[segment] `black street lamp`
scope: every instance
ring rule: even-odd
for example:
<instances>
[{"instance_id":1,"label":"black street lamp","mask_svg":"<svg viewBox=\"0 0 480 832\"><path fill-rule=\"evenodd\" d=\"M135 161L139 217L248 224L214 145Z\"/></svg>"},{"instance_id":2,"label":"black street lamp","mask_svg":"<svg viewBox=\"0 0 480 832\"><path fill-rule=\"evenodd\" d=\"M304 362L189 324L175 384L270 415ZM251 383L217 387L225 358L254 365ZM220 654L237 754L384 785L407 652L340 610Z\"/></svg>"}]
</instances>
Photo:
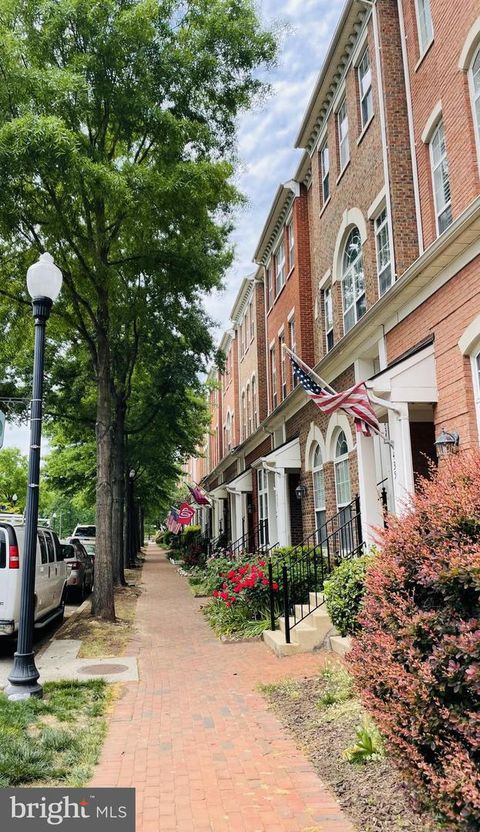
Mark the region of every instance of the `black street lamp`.
<instances>
[{"instance_id":1,"label":"black street lamp","mask_svg":"<svg viewBox=\"0 0 480 832\"><path fill-rule=\"evenodd\" d=\"M30 431L30 444L25 534L21 588L21 596L18 638L13 667L9 677L9 684L4 692L11 700L26 699L33 696L42 698L43 690L38 681L39 673L35 665L33 647L35 575L36 561L40 467L45 341L46 323L50 315L52 305L58 296L62 285L62 275L50 254L44 253L27 271L27 287L31 296L35 328L33 377Z\"/></svg>"}]
</instances>

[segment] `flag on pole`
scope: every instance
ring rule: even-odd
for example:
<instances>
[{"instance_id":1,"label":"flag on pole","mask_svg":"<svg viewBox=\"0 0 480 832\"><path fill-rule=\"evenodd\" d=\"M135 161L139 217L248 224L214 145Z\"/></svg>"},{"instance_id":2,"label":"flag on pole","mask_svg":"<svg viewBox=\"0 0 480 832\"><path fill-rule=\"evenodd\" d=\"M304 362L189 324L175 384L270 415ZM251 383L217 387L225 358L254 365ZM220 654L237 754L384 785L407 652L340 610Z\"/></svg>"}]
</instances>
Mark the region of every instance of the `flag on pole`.
<instances>
[{"instance_id":1,"label":"flag on pole","mask_svg":"<svg viewBox=\"0 0 480 832\"><path fill-rule=\"evenodd\" d=\"M206 495L199 486L195 485L193 486L187 485L187 486L195 501L198 505L202 505L211 506L210 502Z\"/></svg>"},{"instance_id":2,"label":"flag on pole","mask_svg":"<svg viewBox=\"0 0 480 832\"><path fill-rule=\"evenodd\" d=\"M180 506L178 510L178 522L182 525L189 525L191 522L195 514L195 510L188 503L184 502Z\"/></svg>"},{"instance_id":3,"label":"flag on pole","mask_svg":"<svg viewBox=\"0 0 480 832\"><path fill-rule=\"evenodd\" d=\"M167 521L166 522L167 528L170 532L174 534L178 534L182 529L182 525L178 521L178 512L173 506L167 517Z\"/></svg>"},{"instance_id":4,"label":"flag on pole","mask_svg":"<svg viewBox=\"0 0 480 832\"><path fill-rule=\"evenodd\" d=\"M341 408L354 419L356 430L367 436L371 435L371 428L375 431L379 431L379 423L369 399L365 382L360 382L347 390L335 393L331 393L321 388L288 352L291 361L294 375L307 394L315 403L324 414L329 415Z\"/></svg>"}]
</instances>

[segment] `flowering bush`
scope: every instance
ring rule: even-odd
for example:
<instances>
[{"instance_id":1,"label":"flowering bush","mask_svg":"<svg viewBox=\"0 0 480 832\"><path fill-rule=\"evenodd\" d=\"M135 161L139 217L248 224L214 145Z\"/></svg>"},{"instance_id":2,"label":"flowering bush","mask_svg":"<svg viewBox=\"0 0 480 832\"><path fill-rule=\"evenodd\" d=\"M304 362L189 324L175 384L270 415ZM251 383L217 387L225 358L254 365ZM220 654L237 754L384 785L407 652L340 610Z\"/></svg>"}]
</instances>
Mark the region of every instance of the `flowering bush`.
<instances>
[{"instance_id":1,"label":"flowering bush","mask_svg":"<svg viewBox=\"0 0 480 832\"><path fill-rule=\"evenodd\" d=\"M379 727L398 765L419 788L420 796L439 813L450 829L474 831L480 827L480 452L448 459L430 481L424 482L409 512L400 518L391 518L389 529L384 532L381 552L369 569L366 580L367 591L359 619L361 627L349 659L361 695Z\"/></svg>"},{"instance_id":2,"label":"flowering bush","mask_svg":"<svg viewBox=\"0 0 480 832\"><path fill-rule=\"evenodd\" d=\"M267 576L267 565L264 559L257 562L246 563L228 570L224 575L224 579L221 588L212 592L215 598L224 602L229 609L233 605L242 604L248 606L252 618L263 616L269 604L269 580ZM272 589L277 592L279 588L278 583L272 582Z\"/></svg>"}]
</instances>

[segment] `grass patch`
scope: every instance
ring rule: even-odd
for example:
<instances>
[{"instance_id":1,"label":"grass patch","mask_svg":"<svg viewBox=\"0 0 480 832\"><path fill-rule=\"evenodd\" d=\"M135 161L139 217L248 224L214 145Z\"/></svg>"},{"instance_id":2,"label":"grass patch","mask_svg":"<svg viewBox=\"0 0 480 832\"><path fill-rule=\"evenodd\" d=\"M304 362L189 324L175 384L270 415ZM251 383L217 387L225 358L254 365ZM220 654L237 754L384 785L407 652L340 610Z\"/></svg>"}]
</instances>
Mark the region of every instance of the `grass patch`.
<instances>
[{"instance_id":1,"label":"grass patch","mask_svg":"<svg viewBox=\"0 0 480 832\"><path fill-rule=\"evenodd\" d=\"M90 607L71 621L66 622L57 638L64 639L79 639L82 643L79 654L79 658L112 657L120 656L124 654L131 637L136 611L137 600L141 592L139 584L141 573L139 569L125 571L126 580L129 585L125 587L116 587L115 595L116 622L98 621L91 616Z\"/></svg>"},{"instance_id":2,"label":"grass patch","mask_svg":"<svg viewBox=\"0 0 480 832\"><path fill-rule=\"evenodd\" d=\"M53 682L44 684L44 698L12 702L0 693L0 787L33 785L37 786L58 785L81 787L89 780L97 763L106 732L106 712L114 694L103 679L83 682Z\"/></svg>"}]
</instances>

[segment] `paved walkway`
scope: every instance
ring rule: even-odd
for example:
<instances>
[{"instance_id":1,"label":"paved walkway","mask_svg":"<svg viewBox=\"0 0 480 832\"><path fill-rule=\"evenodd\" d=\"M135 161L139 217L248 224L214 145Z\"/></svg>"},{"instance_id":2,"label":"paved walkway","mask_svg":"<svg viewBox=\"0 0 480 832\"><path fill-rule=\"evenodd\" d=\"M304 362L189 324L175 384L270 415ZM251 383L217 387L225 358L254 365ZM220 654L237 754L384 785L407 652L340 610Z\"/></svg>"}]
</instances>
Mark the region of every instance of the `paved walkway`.
<instances>
[{"instance_id":1,"label":"paved walkway","mask_svg":"<svg viewBox=\"0 0 480 832\"><path fill-rule=\"evenodd\" d=\"M313 674L321 662L320 656L306 655L277 659L261 642L224 644L215 639L186 583L158 549L149 546L143 577L145 585L137 610L137 635L130 645L127 653L139 655L140 682L123 684L121 697L116 703L103 753L92 786L135 786L137 790L137 832L355 832L311 766L271 712L256 689L257 683Z\"/></svg>"}]
</instances>

